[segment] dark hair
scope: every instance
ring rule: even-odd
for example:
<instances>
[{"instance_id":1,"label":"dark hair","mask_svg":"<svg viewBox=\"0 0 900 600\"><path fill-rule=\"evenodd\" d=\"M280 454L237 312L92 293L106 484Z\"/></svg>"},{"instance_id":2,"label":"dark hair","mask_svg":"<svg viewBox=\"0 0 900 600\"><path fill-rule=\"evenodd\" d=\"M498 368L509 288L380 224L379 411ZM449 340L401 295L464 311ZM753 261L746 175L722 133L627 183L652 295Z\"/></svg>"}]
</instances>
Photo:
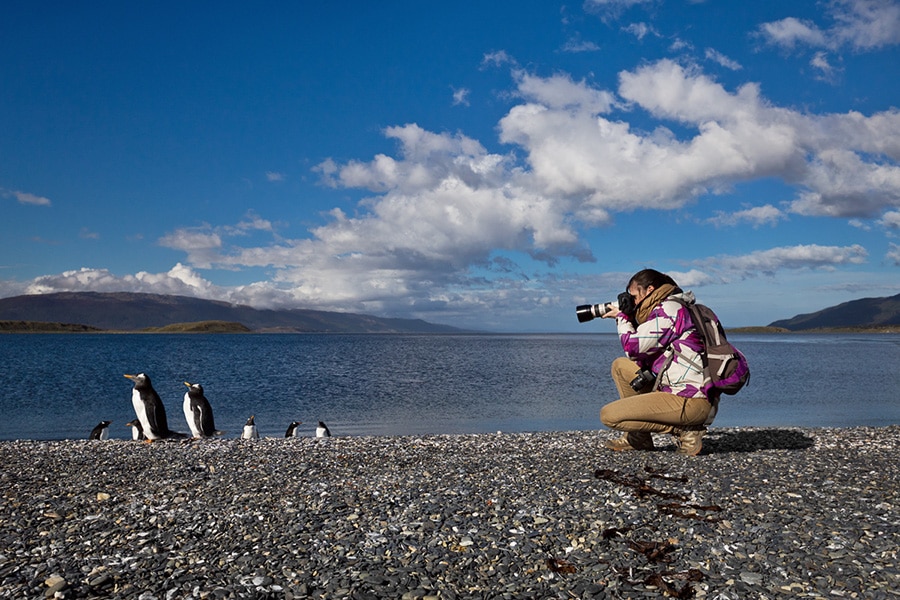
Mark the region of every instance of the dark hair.
<instances>
[{"instance_id":1,"label":"dark hair","mask_svg":"<svg viewBox=\"0 0 900 600\"><path fill-rule=\"evenodd\" d=\"M644 269L633 275L626 286L626 291L633 283L641 288L646 289L652 286L658 289L661 285L670 284L677 287L677 283L668 275L653 269Z\"/></svg>"}]
</instances>

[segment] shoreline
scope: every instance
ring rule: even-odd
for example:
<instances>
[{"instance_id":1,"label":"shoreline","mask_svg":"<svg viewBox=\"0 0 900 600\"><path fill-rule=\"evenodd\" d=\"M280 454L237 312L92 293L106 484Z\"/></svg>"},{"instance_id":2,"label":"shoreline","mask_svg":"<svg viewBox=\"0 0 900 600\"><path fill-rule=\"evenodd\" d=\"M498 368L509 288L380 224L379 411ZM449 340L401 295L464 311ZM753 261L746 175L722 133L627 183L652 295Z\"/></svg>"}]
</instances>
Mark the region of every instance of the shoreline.
<instances>
[{"instance_id":1,"label":"shoreline","mask_svg":"<svg viewBox=\"0 0 900 600\"><path fill-rule=\"evenodd\" d=\"M2 503L0 507L0 597L223 598L502 598L539 597L626 598L638 595L742 598L787 595L814 597L890 597L900 586L900 473L895 454L900 445L900 425L884 427L816 428L713 428L704 439L704 451L697 457L679 456L665 436L657 436L657 451L612 453L601 446L616 433L609 431L317 438L211 439L188 444L175 441L146 444L123 440L0 441Z\"/></svg>"}]
</instances>

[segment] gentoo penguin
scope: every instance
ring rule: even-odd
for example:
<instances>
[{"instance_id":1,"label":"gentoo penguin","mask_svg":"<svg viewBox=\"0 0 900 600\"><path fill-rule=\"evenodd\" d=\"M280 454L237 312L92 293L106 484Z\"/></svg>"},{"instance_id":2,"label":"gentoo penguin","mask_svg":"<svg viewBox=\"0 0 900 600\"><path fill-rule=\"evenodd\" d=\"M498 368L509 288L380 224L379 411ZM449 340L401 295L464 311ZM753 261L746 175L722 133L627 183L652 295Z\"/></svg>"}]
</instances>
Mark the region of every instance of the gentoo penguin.
<instances>
[{"instance_id":1,"label":"gentoo penguin","mask_svg":"<svg viewBox=\"0 0 900 600\"><path fill-rule=\"evenodd\" d=\"M147 440L143 433L142 427L138 419L135 419L125 424L125 426L132 428L132 439L135 441L140 441Z\"/></svg>"},{"instance_id":2,"label":"gentoo penguin","mask_svg":"<svg viewBox=\"0 0 900 600\"><path fill-rule=\"evenodd\" d=\"M242 433L242 439L259 439L259 436L257 428L255 424L255 417L251 416L244 425Z\"/></svg>"},{"instance_id":3,"label":"gentoo penguin","mask_svg":"<svg viewBox=\"0 0 900 600\"><path fill-rule=\"evenodd\" d=\"M319 421L316 431L316 437L331 437L331 432L323 421Z\"/></svg>"},{"instance_id":4,"label":"gentoo penguin","mask_svg":"<svg viewBox=\"0 0 900 600\"><path fill-rule=\"evenodd\" d=\"M123 375L134 382L132 401L136 415L142 427L143 433L146 437L148 442L171 437L182 437L169 430L164 406L161 401L159 396L153 388L149 377L143 373L135 375Z\"/></svg>"},{"instance_id":5,"label":"gentoo penguin","mask_svg":"<svg viewBox=\"0 0 900 600\"><path fill-rule=\"evenodd\" d=\"M202 385L184 382L189 389L184 395L183 406L183 412L194 438L204 438L223 434L216 430L211 406L205 397Z\"/></svg>"},{"instance_id":6,"label":"gentoo penguin","mask_svg":"<svg viewBox=\"0 0 900 600\"><path fill-rule=\"evenodd\" d=\"M101 421L98 425L94 427L90 433L89 439L94 440L106 440L109 436L109 432L108 428L112 421Z\"/></svg>"},{"instance_id":7,"label":"gentoo penguin","mask_svg":"<svg viewBox=\"0 0 900 600\"><path fill-rule=\"evenodd\" d=\"M299 425L302 424L302 421L292 421L289 425L285 434L285 438L292 437L296 437L298 434L297 430Z\"/></svg>"}]
</instances>

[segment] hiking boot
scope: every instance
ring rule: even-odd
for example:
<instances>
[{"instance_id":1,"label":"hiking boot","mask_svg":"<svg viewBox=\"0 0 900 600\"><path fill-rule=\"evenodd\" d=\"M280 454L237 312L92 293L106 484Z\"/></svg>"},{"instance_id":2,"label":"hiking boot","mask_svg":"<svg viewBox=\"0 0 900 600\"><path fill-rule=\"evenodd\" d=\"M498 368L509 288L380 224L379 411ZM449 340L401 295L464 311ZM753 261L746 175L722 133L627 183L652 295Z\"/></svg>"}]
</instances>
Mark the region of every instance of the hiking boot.
<instances>
[{"instance_id":1,"label":"hiking boot","mask_svg":"<svg viewBox=\"0 0 900 600\"><path fill-rule=\"evenodd\" d=\"M647 432L630 432L620 438L606 441L605 444L607 448L616 451L641 450L653 450L654 446L651 433Z\"/></svg>"},{"instance_id":2,"label":"hiking boot","mask_svg":"<svg viewBox=\"0 0 900 600\"><path fill-rule=\"evenodd\" d=\"M691 430L683 430L677 429L672 432L676 437L676 452L683 455L692 456L699 454L702 449L702 438L705 433L705 429Z\"/></svg>"}]
</instances>

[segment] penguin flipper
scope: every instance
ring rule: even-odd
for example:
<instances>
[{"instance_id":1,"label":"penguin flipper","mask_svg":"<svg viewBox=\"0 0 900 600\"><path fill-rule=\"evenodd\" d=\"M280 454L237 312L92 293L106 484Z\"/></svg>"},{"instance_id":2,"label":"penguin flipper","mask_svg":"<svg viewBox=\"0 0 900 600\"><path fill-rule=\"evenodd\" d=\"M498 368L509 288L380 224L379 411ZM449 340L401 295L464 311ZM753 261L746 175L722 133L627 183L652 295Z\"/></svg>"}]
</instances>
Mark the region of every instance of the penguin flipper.
<instances>
[{"instance_id":1,"label":"penguin flipper","mask_svg":"<svg viewBox=\"0 0 900 600\"><path fill-rule=\"evenodd\" d=\"M148 423L152 431L157 432L164 438L169 431L165 409L157 394L147 403L146 410Z\"/></svg>"}]
</instances>

